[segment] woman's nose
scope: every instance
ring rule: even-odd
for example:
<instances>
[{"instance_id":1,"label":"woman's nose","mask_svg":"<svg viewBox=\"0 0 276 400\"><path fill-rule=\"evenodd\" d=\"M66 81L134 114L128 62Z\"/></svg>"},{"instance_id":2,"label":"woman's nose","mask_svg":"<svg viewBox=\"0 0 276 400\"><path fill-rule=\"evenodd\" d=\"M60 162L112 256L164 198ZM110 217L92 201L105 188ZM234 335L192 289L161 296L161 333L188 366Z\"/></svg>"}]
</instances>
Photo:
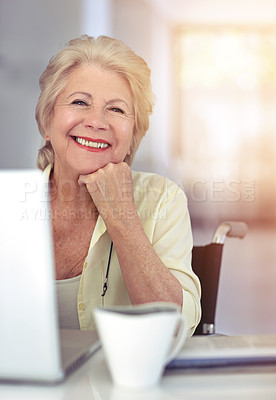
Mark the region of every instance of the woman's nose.
<instances>
[{"instance_id":1,"label":"woman's nose","mask_svg":"<svg viewBox=\"0 0 276 400\"><path fill-rule=\"evenodd\" d=\"M89 128L93 130L107 130L108 128L108 123L104 110L100 107L92 106L87 112L86 117L85 115L84 123L85 127Z\"/></svg>"}]
</instances>

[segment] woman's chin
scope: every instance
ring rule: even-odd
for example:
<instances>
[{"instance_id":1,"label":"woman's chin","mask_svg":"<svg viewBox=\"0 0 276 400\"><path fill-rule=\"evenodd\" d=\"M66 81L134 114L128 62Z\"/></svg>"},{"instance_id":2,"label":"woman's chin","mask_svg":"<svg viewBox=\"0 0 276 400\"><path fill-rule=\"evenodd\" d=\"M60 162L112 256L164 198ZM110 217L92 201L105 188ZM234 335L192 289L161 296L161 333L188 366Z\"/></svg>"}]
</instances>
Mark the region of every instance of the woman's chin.
<instances>
[{"instance_id":1,"label":"woman's chin","mask_svg":"<svg viewBox=\"0 0 276 400\"><path fill-rule=\"evenodd\" d=\"M102 164L104 165L95 166L93 167L89 166L81 168L78 169L79 176L80 175L87 175L95 173L97 171L105 166L107 164Z\"/></svg>"}]
</instances>

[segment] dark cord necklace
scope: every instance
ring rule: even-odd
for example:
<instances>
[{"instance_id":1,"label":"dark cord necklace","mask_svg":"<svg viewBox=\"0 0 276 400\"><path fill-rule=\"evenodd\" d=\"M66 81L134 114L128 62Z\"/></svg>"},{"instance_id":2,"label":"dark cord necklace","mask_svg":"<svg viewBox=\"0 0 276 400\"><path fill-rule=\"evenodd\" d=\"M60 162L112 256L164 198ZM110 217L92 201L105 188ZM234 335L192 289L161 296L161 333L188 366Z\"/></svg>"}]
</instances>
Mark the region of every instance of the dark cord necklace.
<instances>
[{"instance_id":1,"label":"dark cord necklace","mask_svg":"<svg viewBox=\"0 0 276 400\"><path fill-rule=\"evenodd\" d=\"M103 286L103 292L101 296L104 297L108 288L107 284L108 280L109 270L110 266L111 256L113 247L113 243L111 240L111 244L109 254L108 262L107 267L105 280Z\"/></svg>"}]
</instances>

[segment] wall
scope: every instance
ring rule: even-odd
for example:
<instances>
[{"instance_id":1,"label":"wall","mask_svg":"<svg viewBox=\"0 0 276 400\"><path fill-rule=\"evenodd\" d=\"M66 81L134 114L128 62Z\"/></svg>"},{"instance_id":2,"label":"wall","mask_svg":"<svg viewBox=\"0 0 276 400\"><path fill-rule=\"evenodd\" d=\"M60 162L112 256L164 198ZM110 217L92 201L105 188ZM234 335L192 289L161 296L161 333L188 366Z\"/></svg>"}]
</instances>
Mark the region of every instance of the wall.
<instances>
[{"instance_id":1,"label":"wall","mask_svg":"<svg viewBox=\"0 0 276 400\"><path fill-rule=\"evenodd\" d=\"M152 6L166 17L172 24L211 24L216 23L220 24L233 23L242 24L246 23L257 24L275 24L275 0L223 0L225 1L218 0L169 0L147 0Z\"/></svg>"},{"instance_id":2,"label":"wall","mask_svg":"<svg viewBox=\"0 0 276 400\"><path fill-rule=\"evenodd\" d=\"M38 80L50 57L67 41L73 36L81 34L81 13L79 2L72 0L49 0L45 1L29 0L1 0L0 17L0 82L1 86L0 101L0 168L24 168L35 167L37 150L40 145L40 139L34 117L34 110L39 93ZM66 19L63 11L66 10Z\"/></svg>"}]
</instances>

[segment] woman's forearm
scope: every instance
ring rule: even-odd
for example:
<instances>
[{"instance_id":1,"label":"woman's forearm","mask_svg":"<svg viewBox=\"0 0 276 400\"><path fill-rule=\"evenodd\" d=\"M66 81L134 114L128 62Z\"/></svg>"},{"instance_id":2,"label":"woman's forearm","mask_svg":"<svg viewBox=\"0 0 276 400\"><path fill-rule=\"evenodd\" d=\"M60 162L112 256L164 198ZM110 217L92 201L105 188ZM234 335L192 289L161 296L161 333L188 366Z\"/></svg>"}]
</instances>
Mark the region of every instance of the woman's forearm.
<instances>
[{"instance_id":1,"label":"woman's forearm","mask_svg":"<svg viewBox=\"0 0 276 400\"><path fill-rule=\"evenodd\" d=\"M182 307L183 296L182 293L182 286L170 271L164 264L156 253L152 245L146 235L138 215L126 221L122 219L116 221L117 224L107 223L107 228L115 247L122 273L132 304L138 304L148 302L162 301L175 303Z\"/></svg>"}]
</instances>

